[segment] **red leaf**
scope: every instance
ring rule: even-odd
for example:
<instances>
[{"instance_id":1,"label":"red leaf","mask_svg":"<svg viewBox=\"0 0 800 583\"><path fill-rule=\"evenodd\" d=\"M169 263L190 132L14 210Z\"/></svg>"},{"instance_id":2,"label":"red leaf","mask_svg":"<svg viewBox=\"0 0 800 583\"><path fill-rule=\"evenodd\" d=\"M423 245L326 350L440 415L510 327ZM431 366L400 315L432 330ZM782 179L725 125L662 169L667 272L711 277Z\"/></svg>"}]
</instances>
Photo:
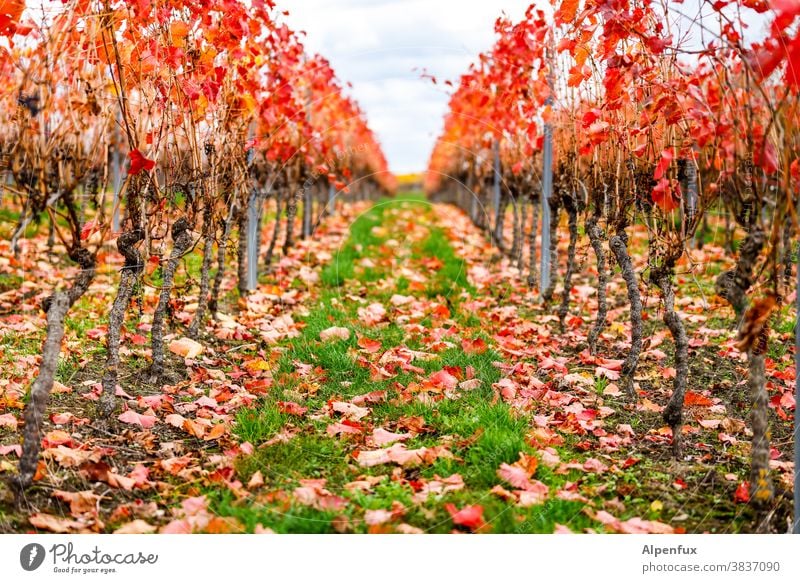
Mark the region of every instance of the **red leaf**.
<instances>
[{"instance_id":1,"label":"red leaf","mask_svg":"<svg viewBox=\"0 0 800 583\"><path fill-rule=\"evenodd\" d=\"M734 500L739 503L748 503L750 500L750 486L749 482L745 481L739 484L733 496Z\"/></svg>"},{"instance_id":2,"label":"red leaf","mask_svg":"<svg viewBox=\"0 0 800 583\"><path fill-rule=\"evenodd\" d=\"M706 397L700 394L691 391L687 391L685 395L685 405L690 406L703 406L705 407L713 405L713 401Z\"/></svg>"},{"instance_id":3,"label":"red leaf","mask_svg":"<svg viewBox=\"0 0 800 583\"><path fill-rule=\"evenodd\" d=\"M602 114L601 110L597 108L594 108L589 110L583 115L582 120L583 127L587 128L600 118Z\"/></svg>"},{"instance_id":4,"label":"red leaf","mask_svg":"<svg viewBox=\"0 0 800 583\"><path fill-rule=\"evenodd\" d=\"M655 170L653 178L656 180L660 180L664 175L674 157L674 154L672 148L668 148L663 150L661 154L661 158Z\"/></svg>"},{"instance_id":5,"label":"red leaf","mask_svg":"<svg viewBox=\"0 0 800 583\"><path fill-rule=\"evenodd\" d=\"M473 340L471 339L462 339L462 349L465 353L470 354L481 354L487 351L487 347L486 342L481 338L477 338Z\"/></svg>"},{"instance_id":6,"label":"red leaf","mask_svg":"<svg viewBox=\"0 0 800 583\"><path fill-rule=\"evenodd\" d=\"M87 239L95 232L98 230L98 226L97 221L93 219L94 220L87 221L83 226L81 230L80 239L85 241Z\"/></svg>"},{"instance_id":7,"label":"red leaf","mask_svg":"<svg viewBox=\"0 0 800 583\"><path fill-rule=\"evenodd\" d=\"M654 203L665 213L669 212L679 207L679 199L680 197L679 186L676 181L665 178L662 178L656 186L652 189L651 197ZM678 196L675 195L677 191Z\"/></svg>"},{"instance_id":8,"label":"red leaf","mask_svg":"<svg viewBox=\"0 0 800 583\"><path fill-rule=\"evenodd\" d=\"M452 390L458 385L458 379L447 371L445 370L441 370L428 377L431 383L436 386L446 390Z\"/></svg>"},{"instance_id":9,"label":"red leaf","mask_svg":"<svg viewBox=\"0 0 800 583\"><path fill-rule=\"evenodd\" d=\"M451 503L447 503L445 508L451 516L454 524L460 526L464 526L474 531L480 528L485 524L483 520L483 508L479 505L473 505L467 506L459 510Z\"/></svg>"},{"instance_id":10,"label":"red leaf","mask_svg":"<svg viewBox=\"0 0 800 583\"><path fill-rule=\"evenodd\" d=\"M374 353L380 350L382 345L380 341L368 338L368 337L363 336L359 338L357 343L359 347L363 349L369 353Z\"/></svg>"},{"instance_id":11,"label":"red leaf","mask_svg":"<svg viewBox=\"0 0 800 583\"><path fill-rule=\"evenodd\" d=\"M131 163L128 173L130 175L138 175L142 170L151 171L155 166L155 161L147 158L136 148L128 153Z\"/></svg>"}]
</instances>

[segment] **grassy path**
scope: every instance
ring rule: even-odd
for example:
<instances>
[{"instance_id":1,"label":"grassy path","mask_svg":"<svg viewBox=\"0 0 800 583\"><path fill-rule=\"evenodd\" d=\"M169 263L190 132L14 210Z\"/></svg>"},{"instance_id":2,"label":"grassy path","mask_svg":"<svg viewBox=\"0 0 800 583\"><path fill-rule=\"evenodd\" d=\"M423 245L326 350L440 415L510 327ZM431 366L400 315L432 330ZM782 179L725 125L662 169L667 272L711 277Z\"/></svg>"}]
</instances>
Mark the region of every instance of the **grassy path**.
<instances>
[{"instance_id":1,"label":"grassy path","mask_svg":"<svg viewBox=\"0 0 800 583\"><path fill-rule=\"evenodd\" d=\"M692 339L692 383L684 430L692 455L673 461L660 411L670 395L670 342L657 317L657 297L648 302L650 341L636 378L640 399L633 405L615 383L629 342L624 288L616 277L609 285L610 323L596 357L586 351L586 335L595 312L591 275L581 275L571 291L571 313L562 331L551 307L540 305L516 269L503 260L464 214L446 205L431 205L421 197L405 196L368 206L361 203L326 221L312 239L299 242L244 302L228 293L227 312L208 329L198 358L171 358L176 383L152 386L137 379L149 361L146 319L132 317L125 339L126 367L118 389L119 409L103 427L92 423L104 356L102 314L117 268L109 266L70 318L58 379L62 383L51 404L40 476L21 508L0 481L0 531L105 532L498 532L502 533L599 532L735 532L753 527L744 484L748 468L745 384L724 315L709 312L696 297L680 305ZM0 317L7 329L0 363L11 373L0 390L0 474L14 472L19 440L17 432L28 367L35 366L41 315L33 303L22 314ZM776 480L788 485L786 424L775 423L773 450ZM775 404L781 383L791 384L791 354L769 354ZM175 339L192 315L177 304Z\"/></svg>"},{"instance_id":2,"label":"grassy path","mask_svg":"<svg viewBox=\"0 0 800 583\"><path fill-rule=\"evenodd\" d=\"M353 223L349 241L322 273L324 286L319 303L309 309L301 335L289 343L274 369L275 385L257 407L238 414L236 433L256 448L253 454L241 460L237 468L243 481L262 486L254 499L237 501L231 493L209 492L215 513L235 517L250 531L268 527L278 532L381 531L448 532L454 528L500 532L552 532L559 523L576 530L597 524L582 513L582 500L550 495L568 486L568 472L558 475L537 457L531 444L532 418L518 413L500 397L502 361L483 325L473 314L474 291L467 282L466 265L453 250L429 203L410 197L377 204ZM346 328L349 338L319 339L330 328ZM550 447L545 462L554 467L559 451Z\"/></svg>"}]
</instances>

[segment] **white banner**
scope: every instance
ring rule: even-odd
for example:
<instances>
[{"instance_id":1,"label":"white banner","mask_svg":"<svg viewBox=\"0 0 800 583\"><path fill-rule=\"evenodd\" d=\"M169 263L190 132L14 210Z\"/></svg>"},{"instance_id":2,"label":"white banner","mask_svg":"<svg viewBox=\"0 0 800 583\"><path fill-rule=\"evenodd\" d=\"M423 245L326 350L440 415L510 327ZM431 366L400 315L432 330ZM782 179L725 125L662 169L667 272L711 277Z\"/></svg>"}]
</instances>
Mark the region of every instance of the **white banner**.
<instances>
[{"instance_id":1,"label":"white banner","mask_svg":"<svg viewBox=\"0 0 800 583\"><path fill-rule=\"evenodd\" d=\"M193 583L239 581L317 581L327 583L365 581L388 583L498 581L502 582L565 581L603 582L652 581L708 582L755 581L800 581L799 556L800 537L788 535L640 535L554 535L486 535L468 536L446 535L157 535L4 535L0 537L0 571L4 582L84 580L135 583L169 581Z\"/></svg>"}]
</instances>

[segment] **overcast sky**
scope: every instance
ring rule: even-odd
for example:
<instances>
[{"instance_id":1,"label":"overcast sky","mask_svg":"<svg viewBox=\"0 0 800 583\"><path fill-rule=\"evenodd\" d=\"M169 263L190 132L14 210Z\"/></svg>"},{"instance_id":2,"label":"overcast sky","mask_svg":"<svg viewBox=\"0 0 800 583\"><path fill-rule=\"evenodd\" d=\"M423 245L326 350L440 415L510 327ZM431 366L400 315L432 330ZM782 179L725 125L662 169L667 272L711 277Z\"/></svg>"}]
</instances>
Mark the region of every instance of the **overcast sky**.
<instances>
[{"instance_id":1,"label":"overcast sky","mask_svg":"<svg viewBox=\"0 0 800 583\"><path fill-rule=\"evenodd\" d=\"M521 18L531 0L298 0L292 3L284 2L278 5L290 9L288 22L294 29L307 31L305 43L310 52L318 52L330 60L340 79L352 83L351 93L365 111L370 125L379 137L392 170L397 174L424 171L434 141L440 130L447 107L449 88L441 83L445 79L456 80L481 51L489 49L494 41L493 22L503 11L517 21ZM422 68L437 78L437 86L421 76Z\"/></svg>"}]
</instances>

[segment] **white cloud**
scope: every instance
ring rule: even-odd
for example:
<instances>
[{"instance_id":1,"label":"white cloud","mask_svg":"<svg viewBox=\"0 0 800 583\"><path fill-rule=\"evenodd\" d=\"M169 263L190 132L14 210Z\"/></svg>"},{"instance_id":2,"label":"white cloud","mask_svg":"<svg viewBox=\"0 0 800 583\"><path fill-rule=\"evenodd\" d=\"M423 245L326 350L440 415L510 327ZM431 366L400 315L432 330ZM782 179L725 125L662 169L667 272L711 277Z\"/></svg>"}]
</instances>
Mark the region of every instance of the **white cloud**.
<instances>
[{"instance_id":1,"label":"white cloud","mask_svg":"<svg viewBox=\"0 0 800 583\"><path fill-rule=\"evenodd\" d=\"M309 51L320 53L328 59L343 81L352 83L351 93L365 111L370 125L379 137L393 172L402 173L424 170L433 142L440 129L447 106L448 95L440 81L447 79L456 80L481 51L489 50L494 41L494 21L504 11L515 20L521 18L530 0L330 0L302 0L289 7L288 23L294 28L307 31L305 43ZM419 77L423 69L437 77L439 86Z\"/></svg>"}]
</instances>

